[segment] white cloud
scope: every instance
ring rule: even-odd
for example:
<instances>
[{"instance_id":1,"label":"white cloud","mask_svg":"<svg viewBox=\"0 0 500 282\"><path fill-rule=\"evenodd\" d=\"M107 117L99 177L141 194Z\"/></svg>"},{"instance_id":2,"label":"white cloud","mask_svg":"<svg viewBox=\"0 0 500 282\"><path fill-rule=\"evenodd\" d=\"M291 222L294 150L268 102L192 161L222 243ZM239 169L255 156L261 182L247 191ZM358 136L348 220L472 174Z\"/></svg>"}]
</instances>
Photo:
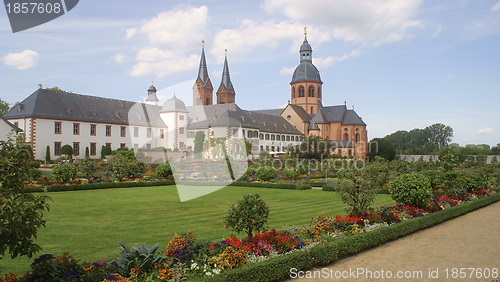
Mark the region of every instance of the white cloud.
<instances>
[{"instance_id":1,"label":"white cloud","mask_svg":"<svg viewBox=\"0 0 500 282\"><path fill-rule=\"evenodd\" d=\"M25 50L19 53L10 53L4 57L2 59L6 65L14 67L16 69L21 70L25 70L34 67L38 64L39 58L39 54L35 51L29 50Z\"/></svg>"},{"instance_id":2,"label":"white cloud","mask_svg":"<svg viewBox=\"0 0 500 282\"><path fill-rule=\"evenodd\" d=\"M352 57L356 57L360 55L361 51L357 49L352 51L352 52L348 54L344 54L343 56L329 56L325 58L313 58L313 62L317 68L322 69L327 68L333 65L338 62L340 62Z\"/></svg>"},{"instance_id":3,"label":"white cloud","mask_svg":"<svg viewBox=\"0 0 500 282\"><path fill-rule=\"evenodd\" d=\"M239 27L231 29L225 29L216 34L214 40L214 44L210 50L212 54L218 58L218 60L222 60L224 55L223 50L227 49L232 61L241 59L261 48L266 50L273 49L279 46L281 41L286 40L292 40L296 42L293 46L293 51L296 52L302 38L298 35L302 34L304 25L297 22L280 21L272 20L258 22L248 19L243 19ZM315 28L308 28L308 39L312 41L316 44L331 40L331 36L328 33Z\"/></svg>"},{"instance_id":4,"label":"white cloud","mask_svg":"<svg viewBox=\"0 0 500 282\"><path fill-rule=\"evenodd\" d=\"M126 38L137 40L137 37L145 36L149 44L139 49L135 57L137 63L133 67L129 74L133 76L152 76L165 77L175 72L192 69L196 68L199 61L199 53L201 46L201 42L205 37L207 33L207 26L209 18L208 13L208 9L205 5L198 8L187 5L180 5L170 11L163 12L151 19L143 22L141 26L137 27L133 27L126 30Z\"/></svg>"},{"instance_id":5,"label":"white cloud","mask_svg":"<svg viewBox=\"0 0 500 282\"><path fill-rule=\"evenodd\" d=\"M333 37L349 42L374 46L391 42L400 41L408 37L407 30L413 27L423 27L423 23L419 20L414 19L423 0L352 0L348 1L342 0L310 0L305 3L301 0L267 0L262 4L262 8L269 13L282 13L292 20L301 22L308 25L318 25L329 31Z\"/></svg>"},{"instance_id":6,"label":"white cloud","mask_svg":"<svg viewBox=\"0 0 500 282\"><path fill-rule=\"evenodd\" d=\"M289 68L284 68L280 70L280 74L285 75L292 75L296 67L291 67Z\"/></svg>"},{"instance_id":7,"label":"white cloud","mask_svg":"<svg viewBox=\"0 0 500 282\"><path fill-rule=\"evenodd\" d=\"M492 128L482 128L484 129L479 129L477 132L477 134L493 134L494 132Z\"/></svg>"},{"instance_id":8,"label":"white cloud","mask_svg":"<svg viewBox=\"0 0 500 282\"><path fill-rule=\"evenodd\" d=\"M494 12L500 9L500 1L498 2L493 6L492 6L490 10L493 12Z\"/></svg>"},{"instance_id":9,"label":"white cloud","mask_svg":"<svg viewBox=\"0 0 500 282\"><path fill-rule=\"evenodd\" d=\"M126 57L125 55L121 53L118 53L111 57L111 58L114 62L120 64L126 61Z\"/></svg>"}]
</instances>

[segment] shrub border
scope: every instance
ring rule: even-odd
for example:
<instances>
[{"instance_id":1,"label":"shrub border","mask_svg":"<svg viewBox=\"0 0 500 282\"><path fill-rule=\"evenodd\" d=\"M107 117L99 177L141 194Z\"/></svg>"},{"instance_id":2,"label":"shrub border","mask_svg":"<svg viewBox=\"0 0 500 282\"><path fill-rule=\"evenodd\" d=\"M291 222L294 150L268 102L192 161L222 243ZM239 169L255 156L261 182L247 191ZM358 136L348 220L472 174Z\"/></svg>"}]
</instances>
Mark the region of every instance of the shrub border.
<instances>
[{"instance_id":1,"label":"shrub border","mask_svg":"<svg viewBox=\"0 0 500 282\"><path fill-rule=\"evenodd\" d=\"M339 259L373 247L377 246L438 224L465 214L469 212L499 201L500 201L500 192L493 195L459 205L421 217L405 221L383 228L370 232L347 237L340 239L331 241L304 251L299 251L289 254L273 258L260 263L234 269L220 274L216 276L199 278L193 281L221 281L244 282L252 281L255 282L268 282L288 278L290 274L290 269L305 270L314 267L327 265Z\"/></svg>"},{"instance_id":2,"label":"shrub border","mask_svg":"<svg viewBox=\"0 0 500 282\"><path fill-rule=\"evenodd\" d=\"M145 187L154 186L160 186L175 185L175 180L170 180L166 181L157 181L121 182L114 182L94 183L84 184L62 185L54 185L39 187L23 187L24 192L43 192L44 190L47 192L75 191L104 189L119 188Z\"/></svg>"}]
</instances>

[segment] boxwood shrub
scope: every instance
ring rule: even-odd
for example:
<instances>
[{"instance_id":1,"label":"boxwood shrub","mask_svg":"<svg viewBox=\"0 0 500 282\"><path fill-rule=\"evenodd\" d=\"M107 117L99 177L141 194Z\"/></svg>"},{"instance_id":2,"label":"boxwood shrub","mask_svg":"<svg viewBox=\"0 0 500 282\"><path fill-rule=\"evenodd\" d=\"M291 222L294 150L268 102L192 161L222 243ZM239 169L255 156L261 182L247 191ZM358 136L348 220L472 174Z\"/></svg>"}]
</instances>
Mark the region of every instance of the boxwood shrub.
<instances>
[{"instance_id":1,"label":"boxwood shrub","mask_svg":"<svg viewBox=\"0 0 500 282\"><path fill-rule=\"evenodd\" d=\"M272 258L261 263L248 265L228 271L212 277L200 277L192 281L208 281L213 282L217 281L248 282L248 281L259 282L274 281L290 277L290 269L305 270L314 267L326 265L346 256L353 254L405 236L418 231L435 225L498 201L500 200L500 192L493 195L449 208L435 213L405 221L383 228L370 232L347 237L340 239L331 241L307 250L294 252L290 254Z\"/></svg>"},{"instance_id":2,"label":"boxwood shrub","mask_svg":"<svg viewBox=\"0 0 500 282\"><path fill-rule=\"evenodd\" d=\"M117 188L144 187L157 186L175 185L175 180L170 180L168 181L159 181L137 182L115 182L93 183L85 184L63 185L53 185L42 187L27 187L23 189L26 192L42 192L45 187L47 192L73 191L84 190L106 189Z\"/></svg>"}]
</instances>

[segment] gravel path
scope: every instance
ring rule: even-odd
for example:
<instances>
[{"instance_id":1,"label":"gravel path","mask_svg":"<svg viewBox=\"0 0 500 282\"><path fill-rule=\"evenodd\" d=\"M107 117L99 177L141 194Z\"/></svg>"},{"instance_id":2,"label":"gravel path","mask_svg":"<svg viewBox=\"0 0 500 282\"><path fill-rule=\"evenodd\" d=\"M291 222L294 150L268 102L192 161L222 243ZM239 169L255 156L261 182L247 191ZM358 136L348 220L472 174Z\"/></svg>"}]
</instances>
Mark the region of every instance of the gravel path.
<instances>
[{"instance_id":1,"label":"gravel path","mask_svg":"<svg viewBox=\"0 0 500 282\"><path fill-rule=\"evenodd\" d=\"M317 268L301 273L291 270L291 278L281 282L348 281L402 281L406 282L421 281L500 281L500 217L500 201L488 206L430 228L421 231L400 239L340 260L323 268ZM305 278L307 274L313 278Z\"/></svg>"}]
</instances>

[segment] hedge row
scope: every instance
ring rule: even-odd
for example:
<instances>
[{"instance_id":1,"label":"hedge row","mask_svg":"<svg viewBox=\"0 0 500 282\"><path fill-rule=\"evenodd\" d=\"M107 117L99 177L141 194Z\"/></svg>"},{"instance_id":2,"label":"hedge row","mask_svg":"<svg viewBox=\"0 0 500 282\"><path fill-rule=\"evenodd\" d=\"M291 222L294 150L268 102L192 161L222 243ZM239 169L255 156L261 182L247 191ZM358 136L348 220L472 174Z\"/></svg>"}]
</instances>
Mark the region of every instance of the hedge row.
<instances>
[{"instance_id":1,"label":"hedge row","mask_svg":"<svg viewBox=\"0 0 500 282\"><path fill-rule=\"evenodd\" d=\"M246 182L234 182L229 185L230 186L237 186L250 187L263 188L282 189L297 189L297 185L293 184L286 184L266 183Z\"/></svg>"},{"instance_id":2,"label":"hedge row","mask_svg":"<svg viewBox=\"0 0 500 282\"><path fill-rule=\"evenodd\" d=\"M370 232L331 241L304 251L300 251L270 259L261 263L249 265L224 272L217 276L200 278L198 281L208 281L212 282L219 281L246 282L250 281L257 282L273 281L290 277L290 269L295 268L299 270L305 270L314 267L326 265L346 256L356 253L405 236L418 231L438 224L500 200L500 194L499 193L486 197L421 217L402 222Z\"/></svg>"},{"instance_id":3,"label":"hedge row","mask_svg":"<svg viewBox=\"0 0 500 282\"><path fill-rule=\"evenodd\" d=\"M45 187L47 192L73 191L84 190L108 189L113 188L120 188L141 187L158 186L175 185L175 180L170 180L168 181L158 181L136 182L115 182L93 183L85 184L63 185L53 185L41 187L27 187L23 189L26 192L42 192Z\"/></svg>"}]
</instances>

